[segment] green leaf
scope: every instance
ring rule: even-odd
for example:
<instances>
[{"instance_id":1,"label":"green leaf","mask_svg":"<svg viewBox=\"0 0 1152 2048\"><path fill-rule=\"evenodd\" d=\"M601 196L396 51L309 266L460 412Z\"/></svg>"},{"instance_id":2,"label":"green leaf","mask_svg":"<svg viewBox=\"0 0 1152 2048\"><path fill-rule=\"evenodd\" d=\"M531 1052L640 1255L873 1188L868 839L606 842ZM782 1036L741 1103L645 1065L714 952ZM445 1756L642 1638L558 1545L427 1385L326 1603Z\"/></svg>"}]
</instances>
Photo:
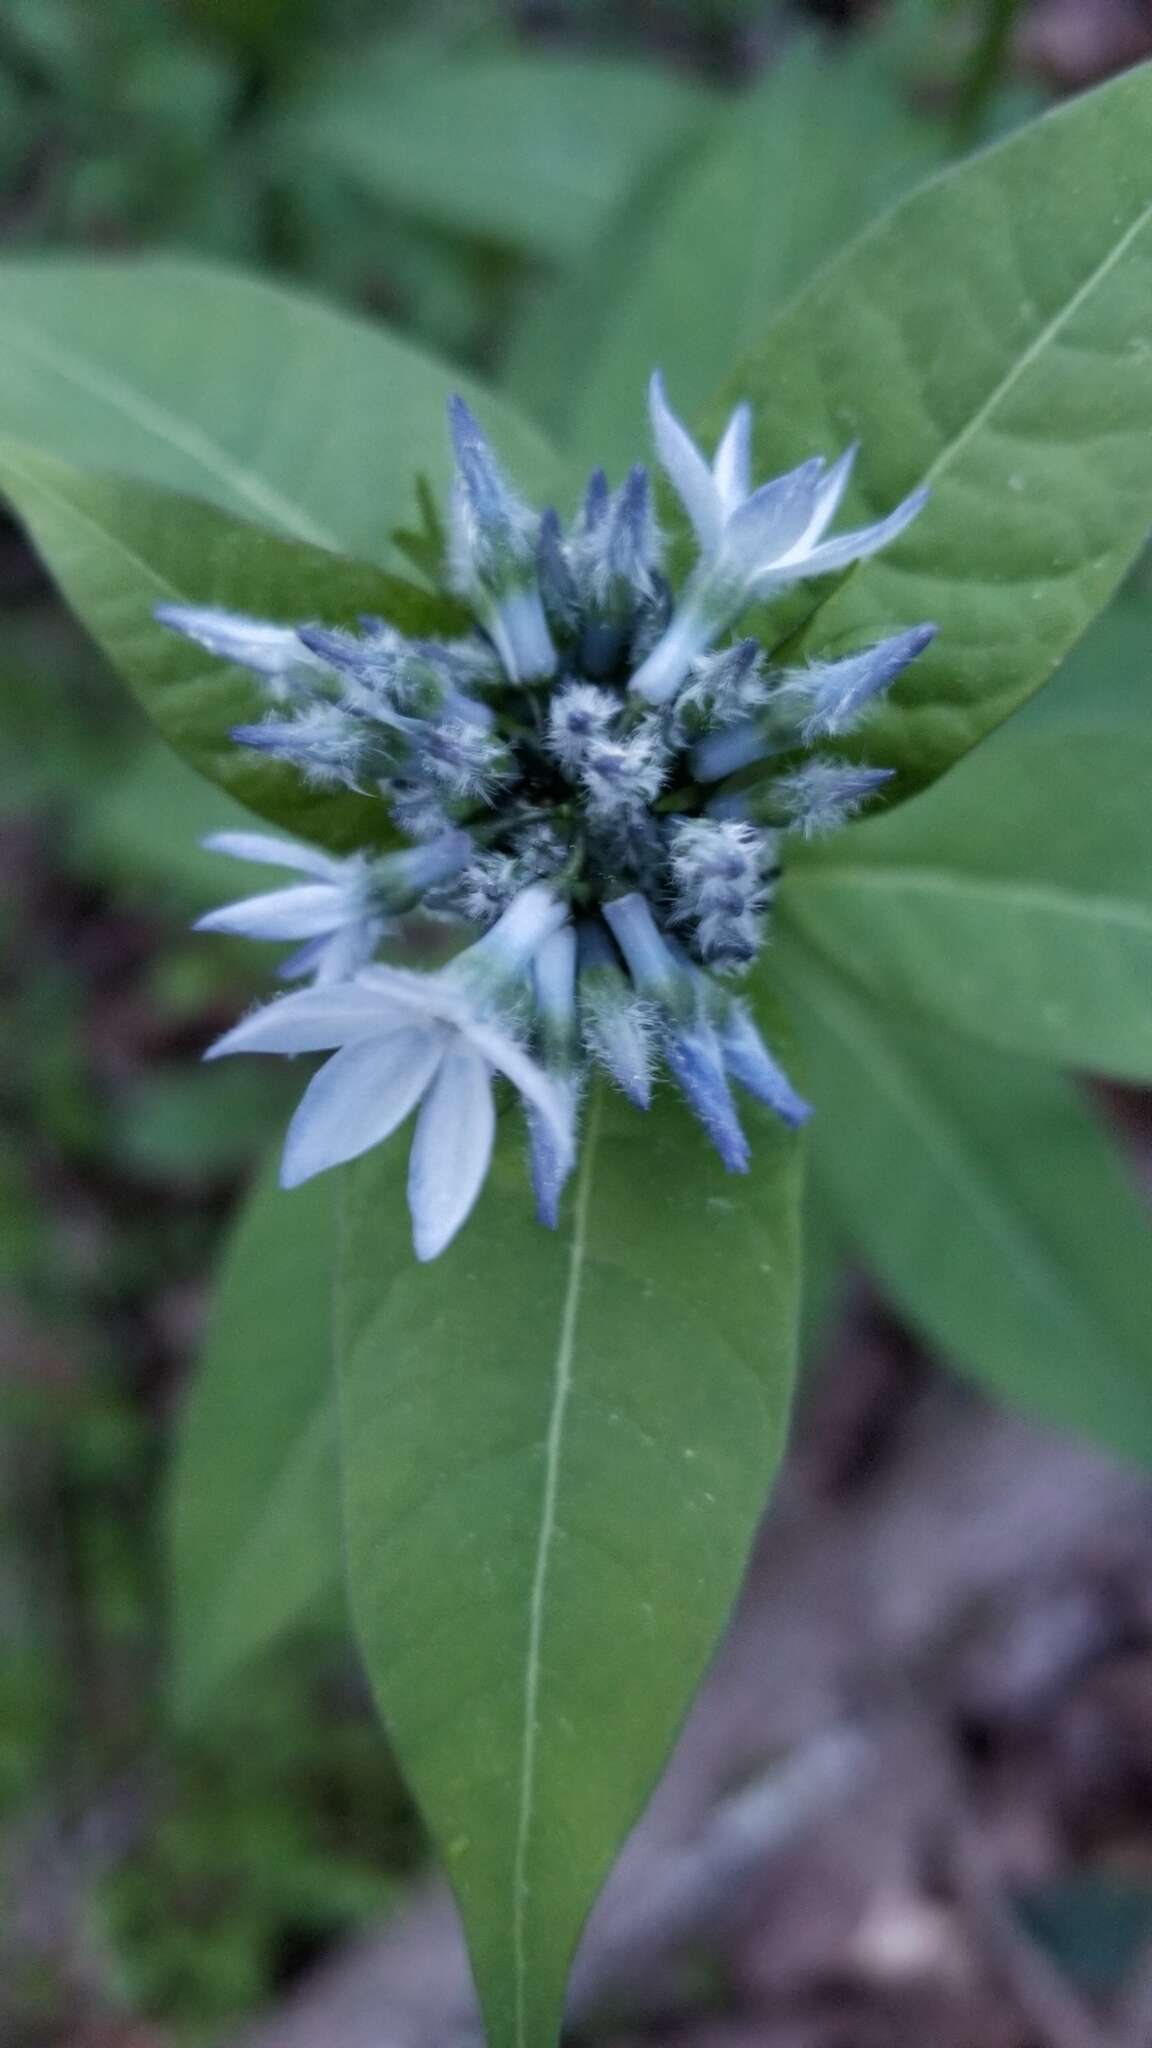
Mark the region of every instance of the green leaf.
<instances>
[{"instance_id":1,"label":"green leaf","mask_svg":"<svg viewBox=\"0 0 1152 2048\"><path fill-rule=\"evenodd\" d=\"M1045 1421L1080 1431L1120 1455L1152 1463L1152 1241L1147 1214L1101 1125L1072 1085L1060 1074L870 1006L849 983L793 941L776 955L782 977L793 995L816 1112L811 1125L816 1166L840 1205L841 1221L898 1307L954 1364L997 1396Z\"/></svg>"},{"instance_id":2,"label":"green leaf","mask_svg":"<svg viewBox=\"0 0 1152 2048\"><path fill-rule=\"evenodd\" d=\"M781 904L788 917L820 951L898 1010L909 1005L1006 1049L1134 1080L1152 1080L1152 726L1083 728L1073 735L1050 725L1007 731L928 792L892 814L846 832L824 850L791 862Z\"/></svg>"},{"instance_id":3,"label":"green leaf","mask_svg":"<svg viewBox=\"0 0 1152 2048\"><path fill-rule=\"evenodd\" d=\"M1152 276L1152 67L1144 66L1063 107L998 147L927 184L828 266L772 328L704 422L715 437L736 397L748 397L757 411L756 473L771 475L818 451L829 456L859 436L862 456L845 523L881 514L922 481L933 488L929 508L893 548L849 571L800 641L804 652L846 648L919 619L940 625L937 643L911 668L868 728L867 754L901 769L905 791L938 775L1037 688L1108 598L1145 537L1152 511L1152 347L1147 332Z\"/></svg>"},{"instance_id":4,"label":"green leaf","mask_svg":"<svg viewBox=\"0 0 1152 2048\"><path fill-rule=\"evenodd\" d=\"M732 1603L780 1449L788 1405L797 1289L797 1144L757 1116L753 1168L746 1183L729 1179L682 1109L665 1099L646 1118L599 1090L588 1107L579 1174L560 1230L552 1235L533 1221L517 1118L504 1129L492 1178L461 1240L430 1269L410 1256L401 1160L394 1149L354 1167L347 1178L338 1313L351 1589L364 1653L397 1754L437 1839L461 1905L492 2048L545 2048L557 2037L567 1966L580 1928L614 1854L649 1792Z\"/></svg>"},{"instance_id":5,"label":"green leaf","mask_svg":"<svg viewBox=\"0 0 1152 2048\"><path fill-rule=\"evenodd\" d=\"M457 389L477 410L518 479L532 494L552 488L554 467L538 436L502 401L383 329L303 295L221 266L176 259L116 260L43 258L0 264L0 436L8 435L82 467L110 470L209 500L222 509L314 546L387 559L392 530L414 515L416 477L425 472L442 496L451 477L444 406Z\"/></svg>"},{"instance_id":6,"label":"green leaf","mask_svg":"<svg viewBox=\"0 0 1152 2048\"><path fill-rule=\"evenodd\" d=\"M589 248L635 181L713 107L712 95L649 64L524 53L476 58L394 72L388 47L380 62L360 56L339 66L319 93L312 93L291 122L297 146L342 169L362 189L393 207L409 210L448 229L518 250L549 264L565 263Z\"/></svg>"},{"instance_id":7,"label":"green leaf","mask_svg":"<svg viewBox=\"0 0 1152 2048\"><path fill-rule=\"evenodd\" d=\"M340 1545L334 1402L331 1375L331 1293L335 1251L335 1193L326 1178L284 1195L270 1170L257 1183L235 1230L222 1267L207 1338L180 1420L169 1496L169 1554L174 1593L175 1695L182 1714L195 1717L252 1660L282 1635L315 1615L340 1577Z\"/></svg>"},{"instance_id":8,"label":"green leaf","mask_svg":"<svg viewBox=\"0 0 1152 2048\"><path fill-rule=\"evenodd\" d=\"M1095 622L1048 683L1023 705L1004 731L994 735L988 746L1012 743L1016 735L1039 729L1101 727L1152 732L1152 599L1140 582L1130 583Z\"/></svg>"},{"instance_id":9,"label":"green leaf","mask_svg":"<svg viewBox=\"0 0 1152 2048\"><path fill-rule=\"evenodd\" d=\"M625 261L601 252L570 280L561 280L521 335L511 381L527 400L550 376L554 403L539 416L562 435L575 466L631 460L646 441L645 391L653 367L661 365L678 411L699 408L780 307L828 254L940 159L940 132L908 110L886 64L865 38L839 59L808 38L797 41L758 89L725 109L709 147L663 184L658 212L647 206L642 223L625 222L617 236ZM590 348L579 310L599 298L602 323ZM594 266L605 265L612 295L597 294ZM565 331L577 335L576 351L563 349Z\"/></svg>"},{"instance_id":10,"label":"green leaf","mask_svg":"<svg viewBox=\"0 0 1152 2048\"><path fill-rule=\"evenodd\" d=\"M413 585L300 543L284 541L190 500L132 483L71 469L18 444L0 441L0 492L8 498L70 604L136 692L161 732L191 764L250 809L336 851L390 842L394 834L382 800L309 789L294 769L234 743L233 726L259 717L266 705L252 677L201 650L155 621L154 608L163 602L216 604L273 618L353 623L360 612L380 613L402 629L436 632L452 620L453 610Z\"/></svg>"}]
</instances>

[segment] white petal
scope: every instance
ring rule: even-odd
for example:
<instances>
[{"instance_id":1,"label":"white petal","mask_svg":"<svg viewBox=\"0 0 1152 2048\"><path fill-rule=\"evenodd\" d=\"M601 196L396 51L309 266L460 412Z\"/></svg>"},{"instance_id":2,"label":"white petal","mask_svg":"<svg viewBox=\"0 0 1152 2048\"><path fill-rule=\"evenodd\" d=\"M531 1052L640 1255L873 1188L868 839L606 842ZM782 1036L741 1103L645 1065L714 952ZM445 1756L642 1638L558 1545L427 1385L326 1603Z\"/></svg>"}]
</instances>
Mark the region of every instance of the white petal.
<instances>
[{"instance_id":1,"label":"white petal","mask_svg":"<svg viewBox=\"0 0 1152 2048\"><path fill-rule=\"evenodd\" d=\"M479 1194L491 1157L496 1122L487 1062L472 1046L457 1039L445 1054L419 1115L410 1158L408 1190L416 1256L424 1262L435 1258L446 1248L469 1214Z\"/></svg>"},{"instance_id":2,"label":"white petal","mask_svg":"<svg viewBox=\"0 0 1152 2048\"><path fill-rule=\"evenodd\" d=\"M811 551L796 569L805 576L826 574L873 555L898 537L923 508L930 494L926 487L914 492L886 518L870 526L844 535L822 544Z\"/></svg>"},{"instance_id":3,"label":"white petal","mask_svg":"<svg viewBox=\"0 0 1152 2048\"><path fill-rule=\"evenodd\" d=\"M813 458L786 474L760 487L732 514L725 525L721 553L723 569L742 580L766 573L797 541L811 521L814 503L825 471L821 458Z\"/></svg>"},{"instance_id":4,"label":"white petal","mask_svg":"<svg viewBox=\"0 0 1152 2048\"><path fill-rule=\"evenodd\" d=\"M651 704L666 703L675 696L687 676L692 661L708 649L718 630L714 621L701 606L693 606L690 599L676 614L667 630L634 674L628 687Z\"/></svg>"},{"instance_id":5,"label":"white petal","mask_svg":"<svg viewBox=\"0 0 1152 2048\"><path fill-rule=\"evenodd\" d=\"M468 1040L483 1056L484 1060L511 1080L525 1100L533 1105L549 1128L565 1170L569 1170L575 1155L575 1105L564 1084L553 1079L531 1057L511 1034L494 1024L473 1023L468 1026Z\"/></svg>"},{"instance_id":6,"label":"white petal","mask_svg":"<svg viewBox=\"0 0 1152 2048\"><path fill-rule=\"evenodd\" d=\"M283 1188L293 1188L320 1172L353 1159L387 1139L409 1114L427 1089L445 1052L446 1033L434 1027L396 1032L389 1037L345 1046L316 1073L301 1099L287 1133L280 1178Z\"/></svg>"},{"instance_id":7,"label":"white petal","mask_svg":"<svg viewBox=\"0 0 1152 2048\"><path fill-rule=\"evenodd\" d=\"M233 858L295 870L333 881L343 877L346 865L344 861L298 842L279 838L270 834L224 831L206 836L202 842L205 849L222 853Z\"/></svg>"},{"instance_id":8,"label":"white petal","mask_svg":"<svg viewBox=\"0 0 1152 2048\"><path fill-rule=\"evenodd\" d=\"M377 1001L408 1015L411 1022L413 1013L453 1023L469 1010L469 998L447 978L447 970L429 972L394 968L375 964L362 970L356 976L356 987L375 993Z\"/></svg>"},{"instance_id":9,"label":"white petal","mask_svg":"<svg viewBox=\"0 0 1152 2048\"><path fill-rule=\"evenodd\" d=\"M725 514L731 513L751 493L750 460L751 410L747 404L741 404L732 414L713 461L712 474Z\"/></svg>"},{"instance_id":10,"label":"white petal","mask_svg":"<svg viewBox=\"0 0 1152 2048\"><path fill-rule=\"evenodd\" d=\"M649 405L652 430L659 458L682 501L694 527L702 549L711 553L719 543L723 522L723 510L719 492L706 461L679 421L667 406L661 375L656 371L650 380Z\"/></svg>"},{"instance_id":11,"label":"white petal","mask_svg":"<svg viewBox=\"0 0 1152 2048\"><path fill-rule=\"evenodd\" d=\"M836 514L843 499L860 444L852 444L826 474L816 494L811 517L805 529L785 557L786 565L808 553L819 541Z\"/></svg>"},{"instance_id":12,"label":"white petal","mask_svg":"<svg viewBox=\"0 0 1152 2048\"><path fill-rule=\"evenodd\" d=\"M274 677L296 660L315 665L292 627L215 607L164 605L157 607L156 616L161 622L184 635L217 656Z\"/></svg>"},{"instance_id":13,"label":"white petal","mask_svg":"<svg viewBox=\"0 0 1152 2048\"><path fill-rule=\"evenodd\" d=\"M234 1053L249 1052L287 1055L329 1049L412 1025L411 1011L402 1011L375 992L352 983L305 990L280 998L255 1011L215 1042L203 1056L209 1060Z\"/></svg>"},{"instance_id":14,"label":"white petal","mask_svg":"<svg viewBox=\"0 0 1152 2048\"><path fill-rule=\"evenodd\" d=\"M270 940L302 939L330 933L346 920L340 896L330 883L317 883L268 892L226 905L201 917L193 928L200 931L229 933Z\"/></svg>"}]
</instances>

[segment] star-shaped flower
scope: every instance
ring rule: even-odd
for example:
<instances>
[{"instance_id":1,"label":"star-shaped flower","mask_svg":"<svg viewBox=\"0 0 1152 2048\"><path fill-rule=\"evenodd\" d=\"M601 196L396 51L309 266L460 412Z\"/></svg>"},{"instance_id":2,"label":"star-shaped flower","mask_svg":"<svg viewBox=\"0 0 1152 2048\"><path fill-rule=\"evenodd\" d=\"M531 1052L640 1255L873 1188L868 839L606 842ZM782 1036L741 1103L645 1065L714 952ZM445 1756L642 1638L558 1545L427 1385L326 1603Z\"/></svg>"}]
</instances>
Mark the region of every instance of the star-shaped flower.
<instances>
[{"instance_id":1,"label":"star-shaped flower","mask_svg":"<svg viewBox=\"0 0 1152 2048\"><path fill-rule=\"evenodd\" d=\"M657 451L698 535L702 554L666 631L633 677L632 688L652 703L664 703L676 694L694 660L734 623L749 603L764 599L802 579L826 574L873 554L898 537L926 503L927 490L915 490L889 516L869 526L832 539L824 538L847 489L856 450L850 447L830 468L819 456L753 490L750 480L750 409L744 404L734 410L711 466L667 404L661 377L655 372L650 384L650 414Z\"/></svg>"},{"instance_id":2,"label":"star-shaped flower","mask_svg":"<svg viewBox=\"0 0 1152 2048\"><path fill-rule=\"evenodd\" d=\"M491 932L437 974L425 974L381 966L366 968L350 981L290 994L253 1013L209 1048L209 1059L242 1052L288 1054L321 1050L334 1052L308 1085L288 1129L281 1171L282 1186L293 1188L320 1172L354 1159L388 1138L419 1105L409 1164L408 1195L416 1257L427 1262L445 1250L471 1212L488 1170L496 1128L491 1079L497 1071L512 1081L547 1140L560 1180L572 1168L576 1106L569 1093L528 1055L510 1023L510 994L547 937L565 922L565 910L543 887L523 893Z\"/></svg>"},{"instance_id":3,"label":"star-shaped flower","mask_svg":"<svg viewBox=\"0 0 1152 2048\"><path fill-rule=\"evenodd\" d=\"M318 985L347 979L371 961L383 937L393 928L395 916L412 907L429 887L459 872L473 856L473 841L465 832L449 832L425 846L374 859L361 853L341 859L299 842L261 833L225 832L206 837L205 847L243 860L293 870L310 877L310 881L250 896L207 913L197 921L196 929L272 941L302 940L306 943L279 968L282 979L311 977Z\"/></svg>"}]
</instances>

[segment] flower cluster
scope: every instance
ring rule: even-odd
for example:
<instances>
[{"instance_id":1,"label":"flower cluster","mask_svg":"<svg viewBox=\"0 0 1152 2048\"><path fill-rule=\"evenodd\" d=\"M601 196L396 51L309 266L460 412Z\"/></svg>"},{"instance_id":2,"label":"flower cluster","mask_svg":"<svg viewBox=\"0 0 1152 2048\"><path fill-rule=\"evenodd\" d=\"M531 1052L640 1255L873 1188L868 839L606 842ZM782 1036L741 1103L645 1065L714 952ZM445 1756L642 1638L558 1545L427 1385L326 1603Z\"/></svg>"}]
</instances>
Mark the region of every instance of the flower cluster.
<instances>
[{"instance_id":1,"label":"flower cluster","mask_svg":"<svg viewBox=\"0 0 1152 2048\"><path fill-rule=\"evenodd\" d=\"M382 1142L418 1107L408 1183L417 1255L436 1257L471 1211L494 1143L493 1074L504 1073L523 1098L538 1214L552 1225L576 1156L581 1094L590 1067L601 1066L641 1110L662 1063L733 1172L749 1165L733 1083L795 1125L809 1113L763 1042L737 983L762 948L786 835L821 835L853 818L890 771L848 763L821 745L851 731L934 633L924 624L841 658L801 668L773 665L756 640L730 638L748 605L872 554L904 530L924 501L918 492L872 527L826 539L848 482L852 451L828 468L820 458L753 490L748 408L737 408L710 466L672 413L656 377L649 396L656 449L700 542L697 562L678 595L669 587L648 472L638 466L616 491L598 470L568 531L552 511L536 517L509 484L468 407L453 400L450 420L456 468L446 580L476 621L465 638L418 641L371 617L355 633L318 624L276 624L205 608L163 607L165 623L258 676L269 707L260 721L236 729L238 743L291 763L312 786L379 793L407 845L397 852L340 858L262 833L223 833L210 843L240 859L279 865L302 879L209 914L202 928L301 943L280 973L312 984L254 1012L210 1053L333 1051L306 1091L289 1130L282 1177L289 1186ZM435 973L374 962L429 918L472 939Z\"/></svg>"}]
</instances>

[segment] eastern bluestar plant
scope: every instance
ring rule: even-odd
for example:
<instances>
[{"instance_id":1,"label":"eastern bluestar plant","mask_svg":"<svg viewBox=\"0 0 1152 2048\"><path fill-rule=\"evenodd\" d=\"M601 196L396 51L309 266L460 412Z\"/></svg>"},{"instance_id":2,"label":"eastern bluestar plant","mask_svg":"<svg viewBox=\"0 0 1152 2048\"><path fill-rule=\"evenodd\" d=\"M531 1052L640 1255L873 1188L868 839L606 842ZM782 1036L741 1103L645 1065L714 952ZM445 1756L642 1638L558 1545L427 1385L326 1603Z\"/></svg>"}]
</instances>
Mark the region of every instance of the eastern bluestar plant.
<instances>
[{"instance_id":1,"label":"eastern bluestar plant","mask_svg":"<svg viewBox=\"0 0 1152 2048\"><path fill-rule=\"evenodd\" d=\"M662 1061L731 1172L748 1170L749 1149L731 1090L734 1082L794 1126L810 1113L763 1041L738 983L763 947L786 836L826 834L852 819L892 771L845 762L821 744L853 731L936 630L921 624L847 656L802 667L776 666L756 639L729 637L747 606L870 555L904 530L925 500L917 491L877 524L828 540L855 451L828 466L819 457L753 490L748 407L737 406L710 466L671 411L656 375L649 400L657 453L694 526L700 555L679 594L669 586L648 472L638 465L616 491L597 470L567 532L552 510L537 516L510 486L476 420L459 398L449 408L456 467L445 581L476 621L471 633L446 641L406 637L380 618L363 618L359 631L270 622L203 607L162 606L162 622L257 675L269 705L263 720L235 729L237 743L293 764L311 787L380 794L407 847L340 858L265 833L224 833L208 843L239 858L295 870L304 880L209 913L201 928L304 943L279 971L313 984L253 1012L208 1054L333 1052L307 1088L289 1128L281 1177L288 1187L380 1144L418 1107L408 1183L417 1257L437 1257L469 1214L486 1175L494 1138L493 1074L506 1075L523 1101L537 1211L552 1226L576 1156L580 1103L589 1068L600 1066L642 1111ZM377 963L378 952L430 918L472 939L434 973Z\"/></svg>"}]
</instances>

